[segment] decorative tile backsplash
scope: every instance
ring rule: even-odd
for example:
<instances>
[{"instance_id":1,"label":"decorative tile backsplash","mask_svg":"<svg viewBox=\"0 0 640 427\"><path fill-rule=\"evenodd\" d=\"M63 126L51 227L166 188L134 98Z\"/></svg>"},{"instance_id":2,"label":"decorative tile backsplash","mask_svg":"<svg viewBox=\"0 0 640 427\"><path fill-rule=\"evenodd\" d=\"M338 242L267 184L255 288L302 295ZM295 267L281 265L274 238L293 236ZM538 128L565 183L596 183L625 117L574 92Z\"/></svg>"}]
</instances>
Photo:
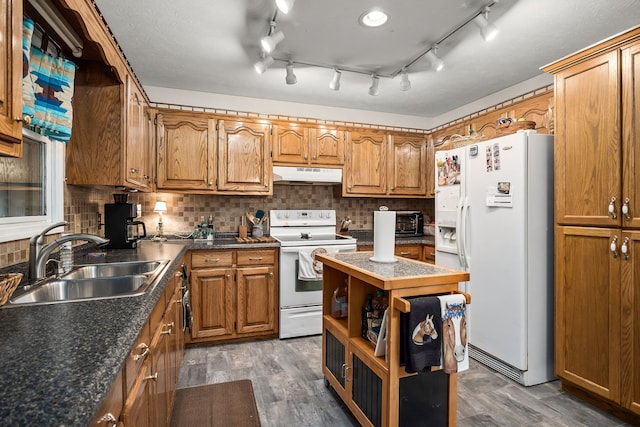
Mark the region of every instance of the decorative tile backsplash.
<instances>
[{"instance_id":1,"label":"decorative tile backsplash","mask_svg":"<svg viewBox=\"0 0 640 427\"><path fill-rule=\"evenodd\" d=\"M255 213L259 208L267 213L272 209L336 209L338 221L347 216L352 220L351 230L369 230L373 228L373 212L383 204L391 210L421 210L425 215L425 221L434 217L434 199L395 199L341 198L340 186L318 185L274 185L273 196L262 197L254 196L234 196L157 193L129 193L128 202L142 205L140 220L144 221L149 235L153 236L157 230L158 214L153 212L156 200L165 200L169 211L163 215L164 230L165 234L177 233L181 235L188 235L200 221L201 216L213 215L216 232L236 232L242 216L246 212ZM95 188L67 185L65 189L65 203L64 218L69 224L66 228L66 232L96 234L104 237L104 226L99 221L104 222L104 203L113 203L112 194L120 192L112 188ZM0 243L0 268L28 261L29 239Z\"/></svg>"}]
</instances>

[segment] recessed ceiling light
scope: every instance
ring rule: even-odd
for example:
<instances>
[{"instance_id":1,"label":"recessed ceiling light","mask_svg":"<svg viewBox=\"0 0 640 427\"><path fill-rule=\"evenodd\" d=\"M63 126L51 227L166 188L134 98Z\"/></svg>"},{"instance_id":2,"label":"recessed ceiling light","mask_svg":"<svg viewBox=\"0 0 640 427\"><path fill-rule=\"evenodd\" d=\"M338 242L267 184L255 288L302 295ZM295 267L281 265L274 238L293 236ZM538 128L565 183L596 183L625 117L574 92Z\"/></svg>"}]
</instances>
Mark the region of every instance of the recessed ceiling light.
<instances>
[{"instance_id":1,"label":"recessed ceiling light","mask_svg":"<svg viewBox=\"0 0 640 427\"><path fill-rule=\"evenodd\" d=\"M388 17L386 13L378 9L374 9L361 15L359 21L361 24L367 27L378 27L382 25L387 21Z\"/></svg>"}]
</instances>

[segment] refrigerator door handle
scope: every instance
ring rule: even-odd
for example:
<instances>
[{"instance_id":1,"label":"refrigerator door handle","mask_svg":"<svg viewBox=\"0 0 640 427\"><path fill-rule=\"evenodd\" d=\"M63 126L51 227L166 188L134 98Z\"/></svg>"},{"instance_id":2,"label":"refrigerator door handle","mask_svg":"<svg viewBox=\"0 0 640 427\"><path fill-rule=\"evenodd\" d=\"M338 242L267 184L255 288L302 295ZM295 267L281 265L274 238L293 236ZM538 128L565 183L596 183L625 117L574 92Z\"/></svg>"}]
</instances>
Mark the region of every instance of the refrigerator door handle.
<instances>
[{"instance_id":1,"label":"refrigerator door handle","mask_svg":"<svg viewBox=\"0 0 640 427\"><path fill-rule=\"evenodd\" d=\"M459 265L464 268L466 264L465 261L465 257L463 251L463 244L464 232L462 218L462 214L464 199L464 197L460 197L457 207L456 224L456 243L457 253L459 261Z\"/></svg>"},{"instance_id":2,"label":"refrigerator door handle","mask_svg":"<svg viewBox=\"0 0 640 427\"><path fill-rule=\"evenodd\" d=\"M470 268L468 243L466 238L467 236L466 224L467 222L468 211L470 207L469 204L469 200L468 196L464 198L464 203L462 209L461 227L462 233L462 251L464 259L464 264L468 270Z\"/></svg>"}]
</instances>

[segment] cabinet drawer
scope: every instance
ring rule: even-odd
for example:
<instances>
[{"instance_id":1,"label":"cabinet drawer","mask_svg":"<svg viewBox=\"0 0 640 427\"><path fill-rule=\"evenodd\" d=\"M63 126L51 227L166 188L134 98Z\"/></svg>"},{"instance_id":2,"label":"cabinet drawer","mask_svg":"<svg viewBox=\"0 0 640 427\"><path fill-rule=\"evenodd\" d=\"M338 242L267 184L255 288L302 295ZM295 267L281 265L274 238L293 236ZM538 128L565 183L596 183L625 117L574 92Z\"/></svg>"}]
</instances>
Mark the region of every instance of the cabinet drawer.
<instances>
[{"instance_id":1,"label":"cabinet drawer","mask_svg":"<svg viewBox=\"0 0 640 427\"><path fill-rule=\"evenodd\" d=\"M233 251L197 251L192 254L191 263L193 268L209 268L223 266L233 266Z\"/></svg>"},{"instance_id":2,"label":"cabinet drawer","mask_svg":"<svg viewBox=\"0 0 640 427\"><path fill-rule=\"evenodd\" d=\"M421 247L418 245L397 245L395 248L395 255L407 258L414 259L420 259L422 254L421 253Z\"/></svg>"},{"instance_id":3,"label":"cabinet drawer","mask_svg":"<svg viewBox=\"0 0 640 427\"><path fill-rule=\"evenodd\" d=\"M260 265L273 265L276 261L275 250L239 250L237 253L237 266Z\"/></svg>"},{"instance_id":4,"label":"cabinet drawer","mask_svg":"<svg viewBox=\"0 0 640 427\"><path fill-rule=\"evenodd\" d=\"M128 396L130 390L141 367L146 359L150 357L151 337L149 327L149 322L146 322L127 357L125 364L125 394Z\"/></svg>"}]
</instances>

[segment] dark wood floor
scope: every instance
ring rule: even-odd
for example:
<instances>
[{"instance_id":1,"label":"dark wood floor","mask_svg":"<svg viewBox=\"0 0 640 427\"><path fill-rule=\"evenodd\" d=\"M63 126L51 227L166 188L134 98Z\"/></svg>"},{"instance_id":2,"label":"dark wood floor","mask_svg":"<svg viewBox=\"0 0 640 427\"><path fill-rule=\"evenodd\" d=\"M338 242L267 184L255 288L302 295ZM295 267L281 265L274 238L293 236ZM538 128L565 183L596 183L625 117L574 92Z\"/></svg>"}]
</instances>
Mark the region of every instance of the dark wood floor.
<instances>
[{"instance_id":1,"label":"dark wood floor","mask_svg":"<svg viewBox=\"0 0 640 427\"><path fill-rule=\"evenodd\" d=\"M359 425L332 390L325 387L321 369L321 335L294 339L261 341L239 344L229 344L205 347L193 347L186 350L179 384L180 388L242 379L252 379L262 427L300 426L337 427ZM591 427L626 426L629 425L562 391L558 381L531 387L524 387L471 359L470 369L459 374L458 397L458 426L587 426Z\"/></svg>"}]
</instances>

